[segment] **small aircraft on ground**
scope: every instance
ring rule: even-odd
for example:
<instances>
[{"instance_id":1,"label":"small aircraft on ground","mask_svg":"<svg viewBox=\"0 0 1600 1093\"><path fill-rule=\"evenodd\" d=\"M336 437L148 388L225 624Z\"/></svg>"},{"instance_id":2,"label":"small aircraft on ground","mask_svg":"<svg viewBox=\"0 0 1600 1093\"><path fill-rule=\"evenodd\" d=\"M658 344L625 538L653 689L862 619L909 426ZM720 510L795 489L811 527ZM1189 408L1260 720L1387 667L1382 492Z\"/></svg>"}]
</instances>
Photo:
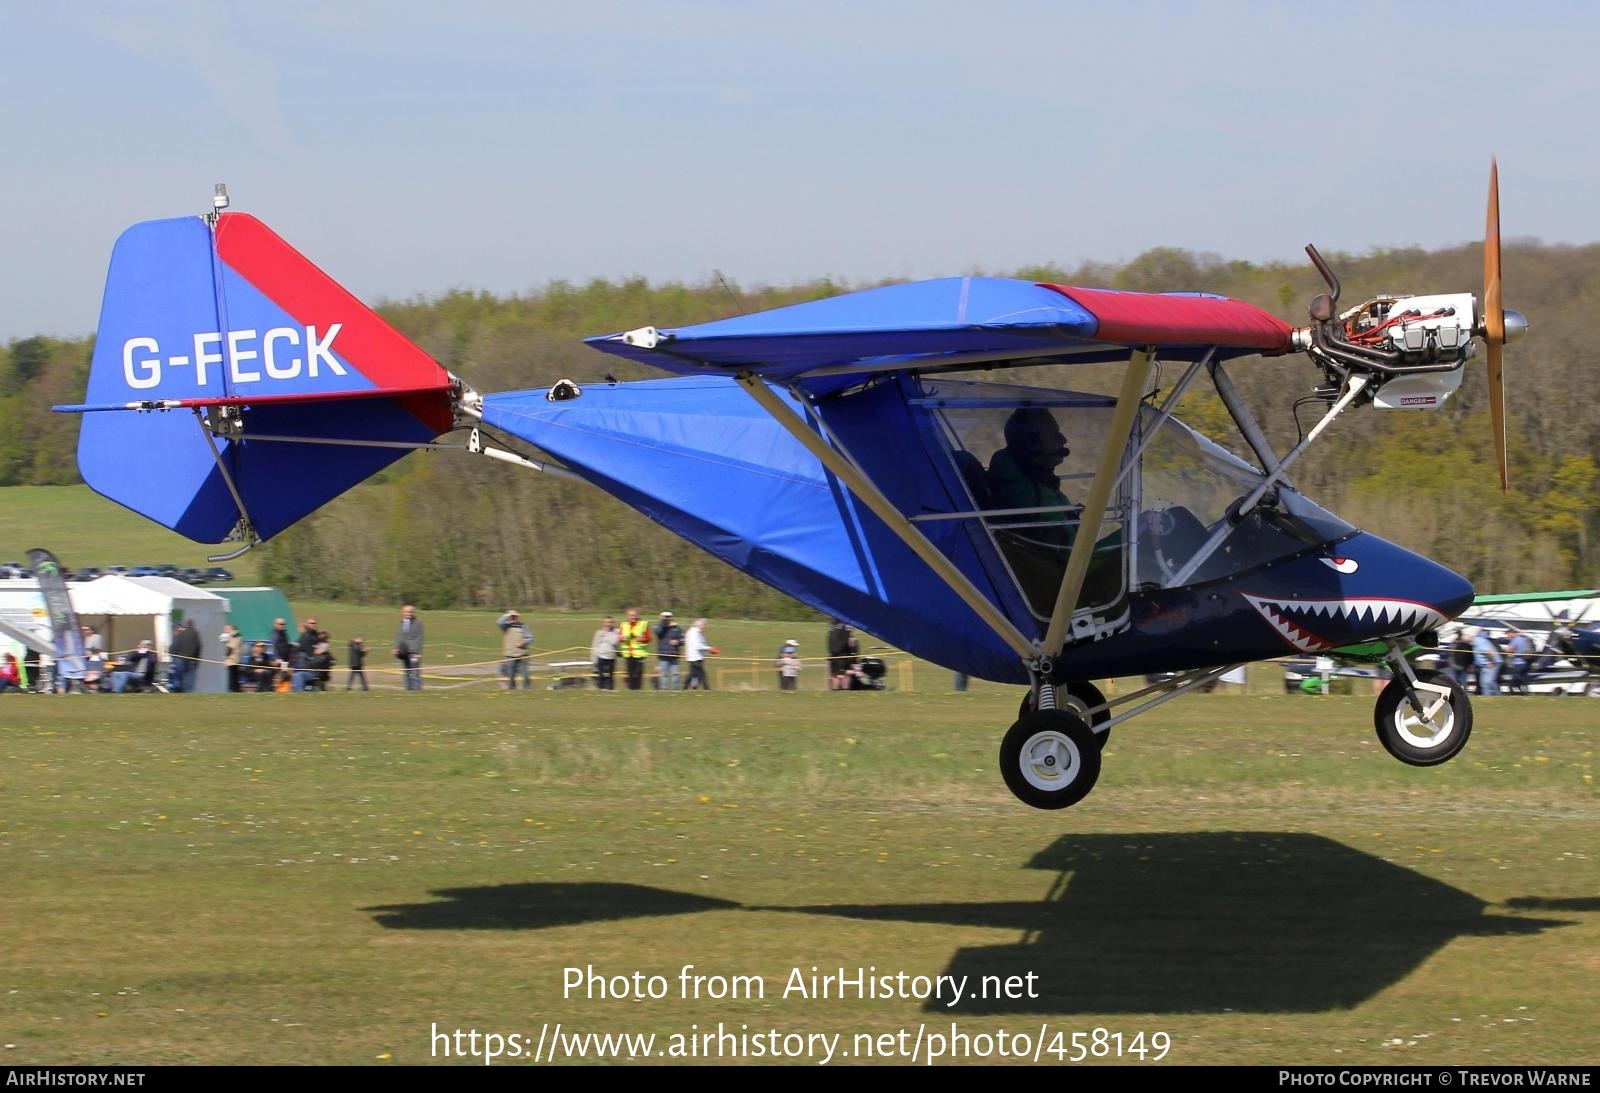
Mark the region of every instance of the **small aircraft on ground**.
<instances>
[{"instance_id":1,"label":"small aircraft on ground","mask_svg":"<svg viewBox=\"0 0 1600 1093\"><path fill-rule=\"evenodd\" d=\"M1440 632L1440 643L1443 647L1463 638L1469 629L1485 630L1504 650L1513 628L1527 635L1535 646L1522 673L1510 681L1523 693L1565 695L1596 694L1595 683L1600 677L1600 589L1493 594L1478 597L1458 618L1455 625Z\"/></svg>"},{"instance_id":2,"label":"small aircraft on ground","mask_svg":"<svg viewBox=\"0 0 1600 1093\"><path fill-rule=\"evenodd\" d=\"M999 756L1005 784L1024 802L1043 809L1072 806L1094 787L1110 729L1245 662L1380 641L1396 677L1377 699L1374 723L1384 747L1403 762L1426 767L1454 757L1472 730L1470 699L1451 679L1408 665L1402 651L1472 603L1472 585L1444 567L1349 525L1293 489L1286 472L1339 415L1352 408L1437 409L1458 387L1477 338L1486 343L1494 426L1505 485L1502 350L1527 324L1501 305L1497 182L1491 177L1484 294L1383 295L1340 311L1338 280L1312 246L1306 249L1329 286L1299 329L1238 300L1196 293L1143 294L973 276L899 284L683 328L642 327L589 339L595 349L661 368L669 379L482 394L435 362L253 217L229 211L220 185L208 215L138 223L120 237L113 254L85 403L58 410L85 412L78 457L84 480L98 492L200 543L263 541L413 449L448 447L591 482L728 563L895 646L961 673L1026 687L1018 719L1004 733ZM1228 376L1230 360L1309 356L1324 415L1289 452L1277 453ZM993 382L1009 367L1121 362L1123 379L1115 395ZM1186 391L1209 379L1256 459L1244 460L1183 424L1175 414ZM1177 675L1109 702L1089 680L1149 673ZM1159 403L1150 392L1158 363L1182 367L1182 376ZM437 440L460 429L464 444Z\"/></svg>"}]
</instances>

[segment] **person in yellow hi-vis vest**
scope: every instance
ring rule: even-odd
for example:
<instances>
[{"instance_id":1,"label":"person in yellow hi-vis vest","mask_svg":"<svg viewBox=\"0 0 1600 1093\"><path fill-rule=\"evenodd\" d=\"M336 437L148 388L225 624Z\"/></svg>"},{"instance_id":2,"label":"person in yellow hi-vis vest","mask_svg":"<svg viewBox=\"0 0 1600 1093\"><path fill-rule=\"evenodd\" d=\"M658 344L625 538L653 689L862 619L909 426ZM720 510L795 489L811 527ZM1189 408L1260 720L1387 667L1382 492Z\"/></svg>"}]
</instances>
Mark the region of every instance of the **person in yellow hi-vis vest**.
<instances>
[{"instance_id":1,"label":"person in yellow hi-vis vest","mask_svg":"<svg viewBox=\"0 0 1600 1093\"><path fill-rule=\"evenodd\" d=\"M617 646L619 656L625 661L627 686L628 690L641 690L643 683L644 667L651 635L648 624L639 620L637 608L629 608L620 629L620 639Z\"/></svg>"}]
</instances>

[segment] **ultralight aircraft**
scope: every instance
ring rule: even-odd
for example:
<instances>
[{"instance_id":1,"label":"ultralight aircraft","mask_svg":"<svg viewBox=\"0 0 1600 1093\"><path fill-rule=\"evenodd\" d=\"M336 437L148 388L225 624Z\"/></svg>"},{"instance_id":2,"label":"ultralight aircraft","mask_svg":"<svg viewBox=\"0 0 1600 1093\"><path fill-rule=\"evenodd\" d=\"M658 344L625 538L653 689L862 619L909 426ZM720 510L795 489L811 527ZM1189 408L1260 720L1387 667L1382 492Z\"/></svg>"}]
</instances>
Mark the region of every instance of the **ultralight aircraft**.
<instances>
[{"instance_id":1,"label":"ultralight aircraft","mask_svg":"<svg viewBox=\"0 0 1600 1093\"><path fill-rule=\"evenodd\" d=\"M1306 249L1329 286L1298 329L1242 301L1198 293L1144 294L974 276L898 284L682 328L643 327L588 339L595 349L663 369L670 378L483 394L426 355L252 216L230 211L221 185L206 215L135 224L115 245L84 405L78 461L94 490L199 543L267 539L415 448L449 447L593 483L734 567L897 647L958 672L1027 688L999 750L1004 782L1024 802L1046 810L1074 805L1094 787L1110 729L1245 662L1379 640L1396 675L1375 702L1377 736L1393 756L1420 767L1450 760L1468 740L1473 716L1467 694L1449 678L1409 666L1402 650L1470 605L1473 586L1449 569L1349 525L1291 487L1288 468L1348 409L1435 410L1457 389L1477 338L1486 344L1494 427L1505 486L1502 347L1526 329L1524 317L1501 307L1497 180L1491 174L1483 301L1468 293L1383 295L1340 310L1338 279L1312 247ZM1289 452L1276 452L1228 376L1231 360L1309 356L1319 377L1309 396L1324 413ZM1012 367L1121 363L1116 395L1006 384L987 378ZM1245 461L1182 423L1175 413L1185 391L1209 379L1255 457ZM1171 677L1108 702L1090 680L1148 673ZM1164 400L1149 394L1158 363L1183 368Z\"/></svg>"}]
</instances>

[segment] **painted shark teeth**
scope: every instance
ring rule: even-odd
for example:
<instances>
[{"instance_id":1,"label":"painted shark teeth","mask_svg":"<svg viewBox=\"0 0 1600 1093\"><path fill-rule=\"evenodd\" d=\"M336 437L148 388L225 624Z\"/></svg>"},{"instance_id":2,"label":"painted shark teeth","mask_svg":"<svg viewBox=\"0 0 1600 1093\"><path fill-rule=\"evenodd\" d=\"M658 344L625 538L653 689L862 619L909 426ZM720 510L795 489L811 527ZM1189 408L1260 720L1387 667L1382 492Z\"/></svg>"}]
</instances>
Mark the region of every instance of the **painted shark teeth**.
<instances>
[{"instance_id":1,"label":"painted shark teeth","mask_svg":"<svg viewBox=\"0 0 1600 1093\"><path fill-rule=\"evenodd\" d=\"M1295 649L1305 652L1316 652L1332 647L1335 643L1307 627L1322 618L1341 623L1345 628L1359 630L1359 636L1340 638L1341 642L1411 634L1444 624L1447 617L1429 605L1413 601L1385 598L1358 597L1326 600L1276 600L1242 593L1247 602Z\"/></svg>"}]
</instances>

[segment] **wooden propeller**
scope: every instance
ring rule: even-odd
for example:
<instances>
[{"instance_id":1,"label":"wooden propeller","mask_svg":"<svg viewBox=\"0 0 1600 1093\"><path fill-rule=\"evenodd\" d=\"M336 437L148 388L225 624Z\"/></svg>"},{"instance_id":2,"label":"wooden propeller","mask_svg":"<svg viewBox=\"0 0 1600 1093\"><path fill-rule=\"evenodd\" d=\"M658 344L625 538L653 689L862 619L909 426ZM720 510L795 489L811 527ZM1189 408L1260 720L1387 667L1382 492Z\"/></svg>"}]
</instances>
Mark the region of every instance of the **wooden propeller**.
<instances>
[{"instance_id":1,"label":"wooden propeller","mask_svg":"<svg viewBox=\"0 0 1600 1093\"><path fill-rule=\"evenodd\" d=\"M1487 349L1486 362L1494 449L1498 462L1502 492L1509 492L1503 368L1503 350L1506 340L1506 322L1502 298L1498 184L1496 163L1492 158L1484 246L1484 332Z\"/></svg>"}]
</instances>

